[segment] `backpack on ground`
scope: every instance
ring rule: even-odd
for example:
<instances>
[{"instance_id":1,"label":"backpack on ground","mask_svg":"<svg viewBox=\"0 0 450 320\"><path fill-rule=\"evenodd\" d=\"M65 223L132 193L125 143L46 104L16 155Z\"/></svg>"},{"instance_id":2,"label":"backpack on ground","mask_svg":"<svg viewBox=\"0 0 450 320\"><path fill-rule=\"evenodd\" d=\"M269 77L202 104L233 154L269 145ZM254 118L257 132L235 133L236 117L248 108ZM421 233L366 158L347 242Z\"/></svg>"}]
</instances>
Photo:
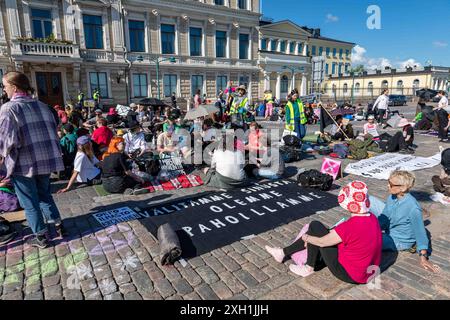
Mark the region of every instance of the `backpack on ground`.
<instances>
[{"instance_id":1,"label":"backpack on ground","mask_svg":"<svg viewBox=\"0 0 450 320\"><path fill-rule=\"evenodd\" d=\"M333 184L333 177L330 175L321 173L317 170L313 169L300 173L297 178L297 181L302 187L319 189L323 191L329 191Z\"/></svg>"},{"instance_id":2,"label":"backpack on ground","mask_svg":"<svg viewBox=\"0 0 450 320\"><path fill-rule=\"evenodd\" d=\"M288 135L283 137L283 140L286 146L294 147L298 147L301 143L301 140L295 135Z\"/></svg>"},{"instance_id":3,"label":"backpack on ground","mask_svg":"<svg viewBox=\"0 0 450 320\"><path fill-rule=\"evenodd\" d=\"M280 146L280 155L285 163L289 163L294 162L301 160L301 149L296 148L289 146Z\"/></svg>"},{"instance_id":4,"label":"backpack on ground","mask_svg":"<svg viewBox=\"0 0 450 320\"><path fill-rule=\"evenodd\" d=\"M335 144L333 148L333 153L337 154L340 159L346 159L349 153L349 149L347 145L343 144Z\"/></svg>"}]
</instances>

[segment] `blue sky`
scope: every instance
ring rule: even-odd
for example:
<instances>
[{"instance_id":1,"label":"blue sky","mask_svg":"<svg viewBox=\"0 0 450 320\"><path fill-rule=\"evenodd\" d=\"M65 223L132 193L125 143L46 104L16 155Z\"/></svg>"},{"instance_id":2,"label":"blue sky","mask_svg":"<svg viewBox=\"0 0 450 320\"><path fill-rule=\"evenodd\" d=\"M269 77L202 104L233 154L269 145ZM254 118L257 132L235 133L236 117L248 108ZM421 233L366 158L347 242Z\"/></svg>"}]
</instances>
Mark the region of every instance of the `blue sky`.
<instances>
[{"instance_id":1,"label":"blue sky","mask_svg":"<svg viewBox=\"0 0 450 320\"><path fill-rule=\"evenodd\" d=\"M287 19L291 20L300 25L305 25L309 27L321 28L321 35L355 43L359 45L354 52L354 63L363 64L367 67L372 68L388 65L398 67L407 63L425 65L426 62L431 60L433 65L450 66L450 0L444 0L293 0L263 0L263 14L277 21ZM371 5L378 5L381 10L381 29L370 30L367 26L368 15L367 8Z\"/></svg>"}]
</instances>

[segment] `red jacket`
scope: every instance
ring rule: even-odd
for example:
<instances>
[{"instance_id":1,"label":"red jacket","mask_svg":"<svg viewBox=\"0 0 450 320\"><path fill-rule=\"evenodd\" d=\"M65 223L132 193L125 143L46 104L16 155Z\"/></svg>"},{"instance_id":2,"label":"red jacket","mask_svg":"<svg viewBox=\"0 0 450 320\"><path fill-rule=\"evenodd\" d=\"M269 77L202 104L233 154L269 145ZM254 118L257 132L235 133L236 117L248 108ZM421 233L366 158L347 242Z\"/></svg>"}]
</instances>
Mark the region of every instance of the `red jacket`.
<instances>
[{"instance_id":1,"label":"red jacket","mask_svg":"<svg viewBox=\"0 0 450 320\"><path fill-rule=\"evenodd\" d=\"M113 136L113 133L108 127L105 126L98 128L93 132L92 136L92 140L98 144L98 145L108 147L111 140Z\"/></svg>"}]
</instances>

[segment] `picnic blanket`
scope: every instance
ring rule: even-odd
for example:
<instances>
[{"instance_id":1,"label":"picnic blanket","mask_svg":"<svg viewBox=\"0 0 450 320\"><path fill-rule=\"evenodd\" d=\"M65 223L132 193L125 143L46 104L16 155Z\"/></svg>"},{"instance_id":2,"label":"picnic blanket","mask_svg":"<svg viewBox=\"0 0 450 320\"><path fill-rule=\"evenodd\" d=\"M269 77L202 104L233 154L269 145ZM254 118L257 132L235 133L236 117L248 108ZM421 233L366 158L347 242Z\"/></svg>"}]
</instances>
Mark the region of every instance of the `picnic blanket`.
<instances>
[{"instance_id":1,"label":"picnic blanket","mask_svg":"<svg viewBox=\"0 0 450 320\"><path fill-rule=\"evenodd\" d=\"M159 180L155 180L145 187L152 193L158 191L162 191L175 190L179 189L197 187L203 185L204 183L200 176L189 174L191 175L181 175L168 181L163 182Z\"/></svg>"}]
</instances>

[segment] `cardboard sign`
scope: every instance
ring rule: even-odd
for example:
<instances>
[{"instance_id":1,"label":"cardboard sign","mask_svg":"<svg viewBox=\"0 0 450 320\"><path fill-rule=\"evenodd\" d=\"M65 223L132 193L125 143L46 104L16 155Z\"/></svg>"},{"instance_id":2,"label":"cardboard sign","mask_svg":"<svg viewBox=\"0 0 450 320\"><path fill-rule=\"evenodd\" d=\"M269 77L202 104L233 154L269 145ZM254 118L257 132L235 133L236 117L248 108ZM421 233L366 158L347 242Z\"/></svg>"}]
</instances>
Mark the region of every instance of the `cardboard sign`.
<instances>
[{"instance_id":1,"label":"cardboard sign","mask_svg":"<svg viewBox=\"0 0 450 320\"><path fill-rule=\"evenodd\" d=\"M104 227L108 227L119 223L143 218L143 217L128 207L124 207L102 212L93 214L94 218Z\"/></svg>"},{"instance_id":2,"label":"cardboard sign","mask_svg":"<svg viewBox=\"0 0 450 320\"><path fill-rule=\"evenodd\" d=\"M85 100L84 103L84 107L91 108L95 108L95 101L93 100Z\"/></svg>"},{"instance_id":3,"label":"cardboard sign","mask_svg":"<svg viewBox=\"0 0 450 320\"><path fill-rule=\"evenodd\" d=\"M332 176L335 181L340 171L341 165L341 161L339 161L327 158L324 158L323 161L322 165L321 172L322 173L328 174Z\"/></svg>"},{"instance_id":4,"label":"cardboard sign","mask_svg":"<svg viewBox=\"0 0 450 320\"><path fill-rule=\"evenodd\" d=\"M182 158L178 156L174 156L168 155L160 158L159 162L161 167L161 172L164 172L164 178L168 179L172 179L177 177L181 175L185 175L186 174L183 167L182 162Z\"/></svg>"}]
</instances>

